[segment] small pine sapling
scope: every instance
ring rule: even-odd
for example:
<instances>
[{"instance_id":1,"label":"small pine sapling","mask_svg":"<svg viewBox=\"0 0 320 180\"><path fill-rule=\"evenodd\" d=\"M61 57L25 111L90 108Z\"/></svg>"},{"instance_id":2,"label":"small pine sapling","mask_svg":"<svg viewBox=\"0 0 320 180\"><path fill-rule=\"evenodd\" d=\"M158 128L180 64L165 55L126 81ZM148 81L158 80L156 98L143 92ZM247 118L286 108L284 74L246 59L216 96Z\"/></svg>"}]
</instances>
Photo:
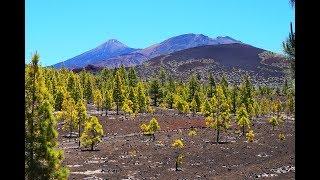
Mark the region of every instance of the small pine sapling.
<instances>
[{"instance_id":1,"label":"small pine sapling","mask_svg":"<svg viewBox=\"0 0 320 180\"><path fill-rule=\"evenodd\" d=\"M192 127L189 131L188 134L188 136L193 137L197 135L197 133L196 129Z\"/></svg>"},{"instance_id":2,"label":"small pine sapling","mask_svg":"<svg viewBox=\"0 0 320 180\"><path fill-rule=\"evenodd\" d=\"M146 124L144 123L140 125L140 128L144 135L151 135L154 142L155 140L155 135L154 135L156 131L160 130L160 127L156 119L154 118L152 118L149 123L150 124Z\"/></svg>"},{"instance_id":3,"label":"small pine sapling","mask_svg":"<svg viewBox=\"0 0 320 180\"><path fill-rule=\"evenodd\" d=\"M255 136L253 132L253 130L249 130L249 131L250 132L246 133L246 137L248 142L253 142Z\"/></svg>"},{"instance_id":4,"label":"small pine sapling","mask_svg":"<svg viewBox=\"0 0 320 180\"><path fill-rule=\"evenodd\" d=\"M182 163L182 161L184 157L182 153L181 152L181 151L184 146L184 144L182 140L181 139L177 139L172 143L172 147L176 149L177 150L176 152L176 156L175 169L176 171L180 171L181 169L179 167Z\"/></svg>"},{"instance_id":5,"label":"small pine sapling","mask_svg":"<svg viewBox=\"0 0 320 180\"><path fill-rule=\"evenodd\" d=\"M156 131L160 130L160 127L156 119L154 118L152 118L149 123L149 129L152 135L153 139L154 142L155 140L155 135L154 135Z\"/></svg>"},{"instance_id":6,"label":"small pine sapling","mask_svg":"<svg viewBox=\"0 0 320 180\"><path fill-rule=\"evenodd\" d=\"M283 141L284 139L285 141L285 137L284 133L279 133L279 140Z\"/></svg>"},{"instance_id":7,"label":"small pine sapling","mask_svg":"<svg viewBox=\"0 0 320 180\"><path fill-rule=\"evenodd\" d=\"M272 130L274 131L274 127L279 125L279 122L277 117L273 116L269 119L268 123L269 122L272 126Z\"/></svg>"}]
</instances>

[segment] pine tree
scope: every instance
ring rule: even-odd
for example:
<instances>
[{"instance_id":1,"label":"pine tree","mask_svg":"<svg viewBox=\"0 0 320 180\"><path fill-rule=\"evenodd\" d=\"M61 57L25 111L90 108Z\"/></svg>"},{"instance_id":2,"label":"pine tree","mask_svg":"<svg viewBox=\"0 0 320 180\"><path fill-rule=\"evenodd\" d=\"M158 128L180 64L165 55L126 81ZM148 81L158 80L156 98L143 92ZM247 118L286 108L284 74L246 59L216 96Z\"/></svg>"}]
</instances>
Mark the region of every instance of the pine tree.
<instances>
[{"instance_id":1,"label":"pine tree","mask_svg":"<svg viewBox=\"0 0 320 180\"><path fill-rule=\"evenodd\" d=\"M176 89L176 85L172 77L170 75L169 78L167 88L169 92L174 93L175 93Z\"/></svg>"},{"instance_id":2,"label":"pine tree","mask_svg":"<svg viewBox=\"0 0 320 180\"><path fill-rule=\"evenodd\" d=\"M253 119L254 116L255 118L256 114L253 104L254 105L252 102L251 104L249 104L247 109L246 109L248 113L250 119Z\"/></svg>"},{"instance_id":3,"label":"pine tree","mask_svg":"<svg viewBox=\"0 0 320 180\"><path fill-rule=\"evenodd\" d=\"M111 91L107 90L105 94L104 103L104 108L106 111L106 115L107 115L109 110L111 110L113 101L112 95Z\"/></svg>"},{"instance_id":4,"label":"pine tree","mask_svg":"<svg viewBox=\"0 0 320 180\"><path fill-rule=\"evenodd\" d=\"M175 103L175 106L181 115L182 112L183 113L188 113L190 111L188 102L186 101L178 95L177 95L174 97L175 101L174 99Z\"/></svg>"},{"instance_id":5,"label":"pine tree","mask_svg":"<svg viewBox=\"0 0 320 180\"><path fill-rule=\"evenodd\" d=\"M294 97L290 92L287 97L286 106L287 112L290 114L294 114L295 110L295 101Z\"/></svg>"},{"instance_id":6,"label":"pine tree","mask_svg":"<svg viewBox=\"0 0 320 180\"><path fill-rule=\"evenodd\" d=\"M215 79L214 78L212 74L210 72L209 77L209 86L208 97L210 98L214 95L214 91L216 87Z\"/></svg>"},{"instance_id":7,"label":"pine tree","mask_svg":"<svg viewBox=\"0 0 320 180\"><path fill-rule=\"evenodd\" d=\"M129 114L130 116L133 112L132 108L131 108L133 103L132 102L131 100L127 99L125 99L123 104L122 108L121 108L124 113L125 114Z\"/></svg>"},{"instance_id":8,"label":"pine tree","mask_svg":"<svg viewBox=\"0 0 320 180\"><path fill-rule=\"evenodd\" d=\"M236 84L234 84L231 95L232 107L231 113L232 111L232 113L236 113L237 112L237 108L238 94L238 88Z\"/></svg>"},{"instance_id":9,"label":"pine tree","mask_svg":"<svg viewBox=\"0 0 320 180\"><path fill-rule=\"evenodd\" d=\"M249 129L251 124L249 117L249 116L244 105L242 104L240 108L237 111L236 120L237 118L237 123L242 129L242 134L245 135L245 127L246 125Z\"/></svg>"},{"instance_id":10,"label":"pine tree","mask_svg":"<svg viewBox=\"0 0 320 180\"><path fill-rule=\"evenodd\" d=\"M114 101L116 104L116 111L118 116L119 112L119 108L121 107L125 97L124 96L124 89L123 80L122 78L123 74L121 75L120 71L117 71L115 77L115 86L113 90L113 95Z\"/></svg>"},{"instance_id":11,"label":"pine tree","mask_svg":"<svg viewBox=\"0 0 320 180\"><path fill-rule=\"evenodd\" d=\"M76 105L77 117L78 130L79 138L79 147L80 149L80 144L81 128L82 128L84 124L87 119L87 113L85 105L83 101L78 101Z\"/></svg>"},{"instance_id":12,"label":"pine tree","mask_svg":"<svg viewBox=\"0 0 320 180\"><path fill-rule=\"evenodd\" d=\"M68 170L62 166L63 155L63 151L57 149L57 139L58 133L56 129L56 121L53 115L53 108L49 102L49 98L50 94L45 86L41 67L39 67L39 56L36 52L32 58L30 65L27 65L25 79L25 123L26 127L25 136L25 175L26 179L68 179Z\"/></svg>"},{"instance_id":13,"label":"pine tree","mask_svg":"<svg viewBox=\"0 0 320 180\"><path fill-rule=\"evenodd\" d=\"M154 135L156 131L160 130L160 127L156 119L154 118L152 118L149 122L148 124L143 123L140 127L141 129L145 135L152 135L152 138L154 142L155 140L155 135Z\"/></svg>"},{"instance_id":14,"label":"pine tree","mask_svg":"<svg viewBox=\"0 0 320 180\"><path fill-rule=\"evenodd\" d=\"M288 90L289 88L288 83L286 78L283 86L282 93L285 97L286 96L288 95Z\"/></svg>"},{"instance_id":15,"label":"pine tree","mask_svg":"<svg viewBox=\"0 0 320 180\"><path fill-rule=\"evenodd\" d=\"M193 116L196 114L197 110L197 105L195 99L194 97L190 104L190 109L192 112Z\"/></svg>"},{"instance_id":16,"label":"pine tree","mask_svg":"<svg viewBox=\"0 0 320 180\"><path fill-rule=\"evenodd\" d=\"M197 78L196 78L194 74L193 74L190 79L189 82L188 87L189 91L188 102L191 102L195 95L195 94L197 91L199 87L199 83Z\"/></svg>"},{"instance_id":17,"label":"pine tree","mask_svg":"<svg viewBox=\"0 0 320 180\"><path fill-rule=\"evenodd\" d=\"M110 74L111 74L109 70L107 68L103 68L100 72L99 74L101 78L102 83L103 82L108 82L106 81L110 78Z\"/></svg>"},{"instance_id":18,"label":"pine tree","mask_svg":"<svg viewBox=\"0 0 320 180\"><path fill-rule=\"evenodd\" d=\"M129 95L128 97L130 101L131 99L132 104L131 108L134 114L138 112L139 110L139 106L138 99L136 91L136 88L129 88Z\"/></svg>"},{"instance_id":19,"label":"pine tree","mask_svg":"<svg viewBox=\"0 0 320 180\"><path fill-rule=\"evenodd\" d=\"M62 119L64 120L63 129L65 130L69 130L69 132L70 138L73 131L76 127L77 125L76 120L77 122L77 114L78 114L76 110L76 106L75 102L71 96L67 93L67 95L63 102L62 107Z\"/></svg>"},{"instance_id":20,"label":"pine tree","mask_svg":"<svg viewBox=\"0 0 320 180\"><path fill-rule=\"evenodd\" d=\"M281 101L278 99L274 101L272 105L272 110L273 114L277 116L277 118L279 118L281 113L282 109Z\"/></svg>"},{"instance_id":21,"label":"pine tree","mask_svg":"<svg viewBox=\"0 0 320 180\"><path fill-rule=\"evenodd\" d=\"M156 106L157 106L157 104L160 94L160 89L159 84L157 79L155 79L151 81L150 94L150 95L153 100L153 105Z\"/></svg>"},{"instance_id":22,"label":"pine tree","mask_svg":"<svg viewBox=\"0 0 320 180\"><path fill-rule=\"evenodd\" d=\"M269 105L268 98L267 100L264 96L260 101L261 110L261 114L263 115L267 115L269 113L270 109L268 106Z\"/></svg>"},{"instance_id":23,"label":"pine tree","mask_svg":"<svg viewBox=\"0 0 320 180\"><path fill-rule=\"evenodd\" d=\"M81 144L82 146L86 147L90 146L92 152L94 149L94 145L95 145L103 140L101 139L104 133L103 130L102 126L99 122L98 118L94 116L92 116L86 121L84 130L80 138Z\"/></svg>"},{"instance_id":24,"label":"pine tree","mask_svg":"<svg viewBox=\"0 0 320 180\"><path fill-rule=\"evenodd\" d=\"M292 23L290 23L290 30L289 36L283 43L283 48L285 53L287 57L287 60L290 62L291 66L291 76L294 80L295 76L295 33L293 32Z\"/></svg>"},{"instance_id":25,"label":"pine tree","mask_svg":"<svg viewBox=\"0 0 320 180\"><path fill-rule=\"evenodd\" d=\"M137 92L137 96L139 107L139 112L146 112L147 110L147 99L145 95L145 90L143 86L142 82L139 82L137 86L138 91Z\"/></svg>"},{"instance_id":26,"label":"pine tree","mask_svg":"<svg viewBox=\"0 0 320 180\"><path fill-rule=\"evenodd\" d=\"M55 98L55 110L60 111L61 111L62 107L62 104L65 97L66 91L67 90L63 90L63 87L59 86L58 88L57 86L57 90L54 100Z\"/></svg>"},{"instance_id":27,"label":"pine tree","mask_svg":"<svg viewBox=\"0 0 320 180\"><path fill-rule=\"evenodd\" d=\"M196 112L200 112L201 111L202 101L202 96L201 98L202 94L201 92L196 92L194 98L196 105L196 110L195 108Z\"/></svg>"},{"instance_id":28,"label":"pine tree","mask_svg":"<svg viewBox=\"0 0 320 180\"><path fill-rule=\"evenodd\" d=\"M98 111L101 110L102 110L103 100L102 95L100 91L101 90L96 89L98 90L94 90L93 98L94 102L95 105Z\"/></svg>"},{"instance_id":29,"label":"pine tree","mask_svg":"<svg viewBox=\"0 0 320 180\"><path fill-rule=\"evenodd\" d=\"M173 108L174 101L174 97L173 93L169 92L168 94L167 92L166 99L166 103L168 104L168 108L171 109Z\"/></svg>"},{"instance_id":30,"label":"pine tree","mask_svg":"<svg viewBox=\"0 0 320 180\"><path fill-rule=\"evenodd\" d=\"M229 84L225 76L222 76L222 78L220 84L222 88L223 92L225 95L226 96L228 96L228 88Z\"/></svg>"},{"instance_id":31,"label":"pine tree","mask_svg":"<svg viewBox=\"0 0 320 180\"><path fill-rule=\"evenodd\" d=\"M84 91L84 94L85 98L87 101L88 102L92 102L93 98L93 85L91 77L88 75L87 74L86 79Z\"/></svg>"},{"instance_id":32,"label":"pine tree","mask_svg":"<svg viewBox=\"0 0 320 180\"><path fill-rule=\"evenodd\" d=\"M161 67L159 75L160 82L162 87L163 87L166 81L166 74L165 70Z\"/></svg>"},{"instance_id":33,"label":"pine tree","mask_svg":"<svg viewBox=\"0 0 320 180\"><path fill-rule=\"evenodd\" d=\"M207 117L211 115L211 109L212 109L210 104L208 100L206 98L205 101L202 106L201 111L203 114L203 115Z\"/></svg>"},{"instance_id":34,"label":"pine tree","mask_svg":"<svg viewBox=\"0 0 320 180\"><path fill-rule=\"evenodd\" d=\"M160 127L156 119L154 118L152 118L149 123L149 129L153 137L153 142L155 139L155 135L154 135L156 131L160 130Z\"/></svg>"},{"instance_id":35,"label":"pine tree","mask_svg":"<svg viewBox=\"0 0 320 180\"><path fill-rule=\"evenodd\" d=\"M216 91L215 95L212 99L214 98L214 100L211 100L213 105L210 116L208 116L205 120L205 122L206 126L215 129L217 132L217 137L216 135L217 141L215 142L219 143L219 140L220 130L226 130L229 128L230 124L230 108L226 98L223 92L222 86L220 85L219 84L216 88Z\"/></svg>"},{"instance_id":36,"label":"pine tree","mask_svg":"<svg viewBox=\"0 0 320 180\"><path fill-rule=\"evenodd\" d=\"M251 104L252 106L253 102L253 91L254 89L251 83L248 75L247 74L244 78L243 83L242 81L241 94L241 104L243 103L245 105L246 109L249 114L250 117L251 113L249 106Z\"/></svg>"},{"instance_id":37,"label":"pine tree","mask_svg":"<svg viewBox=\"0 0 320 180\"><path fill-rule=\"evenodd\" d=\"M76 99L73 97L73 93L75 89L75 78L73 73L69 73L68 75L69 75L67 82L67 90L70 94L73 99Z\"/></svg>"},{"instance_id":38,"label":"pine tree","mask_svg":"<svg viewBox=\"0 0 320 180\"><path fill-rule=\"evenodd\" d=\"M130 87L136 87L136 86L138 82L138 77L137 77L135 69L131 67L129 70L128 74L129 86Z\"/></svg>"},{"instance_id":39,"label":"pine tree","mask_svg":"<svg viewBox=\"0 0 320 180\"><path fill-rule=\"evenodd\" d=\"M255 113L255 115L256 117L261 115L261 107L259 103L258 104L257 100L254 100L253 105L253 110Z\"/></svg>"},{"instance_id":40,"label":"pine tree","mask_svg":"<svg viewBox=\"0 0 320 180\"><path fill-rule=\"evenodd\" d=\"M184 144L182 140L181 139L177 139L172 143L172 147L176 149L177 149L176 154L175 170L177 171L181 170L179 168L179 166L182 162L183 157L184 157L181 153L181 149L184 148Z\"/></svg>"}]
</instances>

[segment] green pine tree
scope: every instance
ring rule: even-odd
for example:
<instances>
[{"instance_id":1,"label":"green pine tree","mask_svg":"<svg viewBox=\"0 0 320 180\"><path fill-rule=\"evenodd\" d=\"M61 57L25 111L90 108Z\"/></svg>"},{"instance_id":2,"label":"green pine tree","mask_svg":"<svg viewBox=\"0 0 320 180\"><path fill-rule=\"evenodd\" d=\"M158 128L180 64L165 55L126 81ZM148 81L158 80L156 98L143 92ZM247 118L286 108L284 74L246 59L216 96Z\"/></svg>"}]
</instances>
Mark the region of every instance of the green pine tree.
<instances>
[{"instance_id":1,"label":"green pine tree","mask_svg":"<svg viewBox=\"0 0 320 180\"><path fill-rule=\"evenodd\" d=\"M39 56L36 52L32 58L31 63L26 67L25 84L25 123L26 127L25 134L25 179L68 179L68 170L62 166L63 156L63 151L56 148L58 147L57 139L58 133L56 129L56 121L53 115L53 108L49 102L49 98L50 94L45 86L44 79L42 72L42 68L38 66L39 60Z\"/></svg>"},{"instance_id":2,"label":"green pine tree","mask_svg":"<svg viewBox=\"0 0 320 180\"><path fill-rule=\"evenodd\" d=\"M103 130L102 126L99 122L98 118L94 116L92 116L86 121L84 130L80 138L81 144L83 147L87 147L90 146L92 152L94 150L94 146L98 143L102 141L102 137L104 133Z\"/></svg>"},{"instance_id":3,"label":"green pine tree","mask_svg":"<svg viewBox=\"0 0 320 180\"><path fill-rule=\"evenodd\" d=\"M122 71L122 73L119 72L121 71L117 71L115 77L115 86L113 90L113 95L114 101L116 104L116 108L117 116L119 113L119 108L121 107L125 97L124 96L124 89L123 80L122 76L124 76Z\"/></svg>"}]
</instances>

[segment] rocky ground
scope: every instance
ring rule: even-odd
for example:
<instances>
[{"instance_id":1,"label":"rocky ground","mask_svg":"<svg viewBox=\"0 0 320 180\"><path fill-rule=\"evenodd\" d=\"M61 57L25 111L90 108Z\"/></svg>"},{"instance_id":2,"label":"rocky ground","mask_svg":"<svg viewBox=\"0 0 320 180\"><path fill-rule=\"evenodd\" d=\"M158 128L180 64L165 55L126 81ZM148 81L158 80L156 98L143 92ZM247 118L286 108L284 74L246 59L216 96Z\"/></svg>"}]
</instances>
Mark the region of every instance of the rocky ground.
<instances>
[{"instance_id":1,"label":"rocky ground","mask_svg":"<svg viewBox=\"0 0 320 180\"><path fill-rule=\"evenodd\" d=\"M105 135L102 142L97 145L95 151L82 150L78 148L78 138L67 138L62 135L68 134L61 129L61 124L58 126L60 146L65 152L65 159L63 163L70 169L70 174L69 179L257 179L269 177L273 179L295 179L295 134L294 119L287 118L283 126L276 127L273 132L265 117L255 119L253 129L255 133L255 140L251 143L247 142L245 138L236 132L238 127L234 124L228 132L221 133L221 144L215 144L216 134L212 129L205 128L204 121L204 117L197 115L193 117L192 115L180 115L174 110L163 110L157 109L154 114L140 114L134 118L127 118L122 115L116 116L114 112L107 116L98 116L99 113L89 106L88 113L97 115L104 129ZM149 121L153 116L158 120L161 130L155 134L156 139L154 142L148 137L141 134L139 127L141 123ZM170 146L175 138L182 138L185 143L185 147L182 151L185 157L181 166L182 171L175 171L175 150ZM191 126L197 127L197 136L193 137L188 137L188 131ZM284 132L286 137L284 141L279 141L278 136L279 132Z\"/></svg>"}]
</instances>

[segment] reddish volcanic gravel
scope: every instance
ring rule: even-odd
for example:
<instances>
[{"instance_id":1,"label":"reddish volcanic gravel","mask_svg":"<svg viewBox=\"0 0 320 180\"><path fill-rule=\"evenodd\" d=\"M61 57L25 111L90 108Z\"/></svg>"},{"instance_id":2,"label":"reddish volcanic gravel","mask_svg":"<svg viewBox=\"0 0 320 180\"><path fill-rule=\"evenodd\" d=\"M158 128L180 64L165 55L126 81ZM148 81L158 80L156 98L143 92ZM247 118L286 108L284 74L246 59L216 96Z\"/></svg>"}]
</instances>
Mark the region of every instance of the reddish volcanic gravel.
<instances>
[{"instance_id":1,"label":"reddish volcanic gravel","mask_svg":"<svg viewBox=\"0 0 320 180\"><path fill-rule=\"evenodd\" d=\"M295 137L294 120L288 118L283 125L283 126L276 127L273 132L271 126L267 122L265 117L255 119L253 128L255 135L255 141L249 144L244 137L236 133L237 127L235 124L226 132L221 132L220 141L224 143L216 144L216 132L212 129L205 128L204 123L204 117L198 115L192 116L191 114L185 115L179 114L174 110L163 110L157 109L155 113L151 114L140 114L135 117L126 118L122 115L116 116L114 111L106 117L104 111L102 116L98 117L104 129L105 135L102 142L95 147L95 151L80 150L78 147L78 138L73 138L69 139L62 136L68 133L61 129L61 123L58 127L59 135L59 146L64 150L65 159L63 163L70 169L70 174L69 179L252 179L270 177L273 179L294 179L295 175ZM156 140L153 142L150 138L141 134L139 127L142 123L150 121L153 116L158 120L161 130L155 134ZM182 138L185 144L182 152L185 157L181 166L182 171L175 171L175 150L170 146L175 138ZM197 135L194 137L188 137L188 131L191 126L197 127ZM282 142L278 138L279 132L284 132L286 139ZM89 106L88 113L93 108Z\"/></svg>"}]
</instances>

